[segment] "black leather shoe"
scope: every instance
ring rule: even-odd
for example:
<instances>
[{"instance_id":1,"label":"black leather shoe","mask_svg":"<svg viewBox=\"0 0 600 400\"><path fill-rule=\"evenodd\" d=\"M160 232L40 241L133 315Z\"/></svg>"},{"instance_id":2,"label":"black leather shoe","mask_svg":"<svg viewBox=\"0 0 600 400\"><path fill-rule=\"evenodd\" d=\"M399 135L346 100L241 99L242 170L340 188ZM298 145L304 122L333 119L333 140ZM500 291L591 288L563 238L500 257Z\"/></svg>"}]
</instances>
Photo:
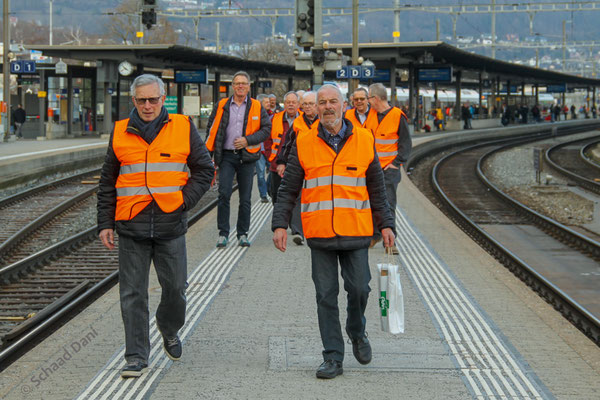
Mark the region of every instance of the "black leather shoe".
<instances>
[{"instance_id":1,"label":"black leather shoe","mask_svg":"<svg viewBox=\"0 0 600 400\"><path fill-rule=\"evenodd\" d=\"M180 359L182 354L182 345L180 340L176 335L175 337L169 338L163 337L163 342L164 350L167 355L171 360L176 361Z\"/></svg>"},{"instance_id":2,"label":"black leather shoe","mask_svg":"<svg viewBox=\"0 0 600 400\"><path fill-rule=\"evenodd\" d=\"M343 374L342 362L333 360L325 360L319 367L316 372L316 377L322 379L330 379L334 378L339 375Z\"/></svg>"},{"instance_id":3,"label":"black leather shoe","mask_svg":"<svg viewBox=\"0 0 600 400\"><path fill-rule=\"evenodd\" d=\"M357 361L361 364L365 365L371 362L372 356L372 350L368 339L366 335L363 335L361 338L357 339L350 338L352 343L353 353Z\"/></svg>"}]
</instances>

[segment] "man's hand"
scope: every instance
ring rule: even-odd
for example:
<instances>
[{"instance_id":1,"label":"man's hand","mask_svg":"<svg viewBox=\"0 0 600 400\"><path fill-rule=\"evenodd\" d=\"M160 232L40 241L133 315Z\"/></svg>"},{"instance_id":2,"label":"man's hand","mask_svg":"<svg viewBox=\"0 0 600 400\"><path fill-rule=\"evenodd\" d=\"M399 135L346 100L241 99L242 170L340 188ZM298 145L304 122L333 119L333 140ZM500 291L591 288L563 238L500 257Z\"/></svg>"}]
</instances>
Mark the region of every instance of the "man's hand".
<instances>
[{"instance_id":1,"label":"man's hand","mask_svg":"<svg viewBox=\"0 0 600 400\"><path fill-rule=\"evenodd\" d=\"M114 241L114 230L112 229L104 229L99 232L99 237L103 245L110 250L112 250L115 248Z\"/></svg>"},{"instance_id":2,"label":"man's hand","mask_svg":"<svg viewBox=\"0 0 600 400\"><path fill-rule=\"evenodd\" d=\"M385 248L392 247L394 244L395 240L395 236L391 228L384 228L381 232L383 240L383 244Z\"/></svg>"},{"instance_id":3,"label":"man's hand","mask_svg":"<svg viewBox=\"0 0 600 400\"><path fill-rule=\"evenodd\" d=\"M278 164L276 168L276 170L279 176L283 178L283 176L285 171L286 165L284 164Z\"/></svg>"},{"instance_id":4,"label":"man's hand","mask_svg":"<svg viewBox=\"0 0 600 400\"><path fill-rule=\"evenodd\" d=\"M283 252L287 251L286 250L287 240L287 230L282 228L278 228L274 230L273 241L276 248Z\"/></svg>"},{"instance_id":5,"label":"man's hand","mask_svg":"<svg viewBox=\"0 0 600 400\"><path fill-rule=\"evenodd\" d=\"M247 147L248 145L247 139L244 137L238 137L240 138L236 138L233 142L234 147L236 150L240 150Z\"/></svg>"}]
</instances>

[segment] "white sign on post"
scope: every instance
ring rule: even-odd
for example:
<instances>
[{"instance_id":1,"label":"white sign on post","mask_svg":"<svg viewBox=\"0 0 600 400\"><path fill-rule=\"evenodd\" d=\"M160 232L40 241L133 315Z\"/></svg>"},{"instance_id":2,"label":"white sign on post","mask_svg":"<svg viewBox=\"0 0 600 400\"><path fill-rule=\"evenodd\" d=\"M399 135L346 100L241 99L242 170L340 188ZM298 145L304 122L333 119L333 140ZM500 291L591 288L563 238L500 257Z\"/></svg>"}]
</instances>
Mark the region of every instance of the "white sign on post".
<instances>
[{"instance_id":1,"label":"white sign on post","mask_svg":"<svg viewBox=\"0 0 600 400\"><path fill-rule=\"evenodd\" d=\"M200 98L197 96L183 96L183 114L189 116L200 116Z\"/></svg>"},{"instance_id":2,"label":"white sign on post","mask_svg":"<svg viewBox=\"0 0 600 400\"><path fill-rule=\"evenodd\" d=\"M58 74L67 74L67 64L61 60L59 60L55 65L55 73Z\"/></svg>"}]
</instances>

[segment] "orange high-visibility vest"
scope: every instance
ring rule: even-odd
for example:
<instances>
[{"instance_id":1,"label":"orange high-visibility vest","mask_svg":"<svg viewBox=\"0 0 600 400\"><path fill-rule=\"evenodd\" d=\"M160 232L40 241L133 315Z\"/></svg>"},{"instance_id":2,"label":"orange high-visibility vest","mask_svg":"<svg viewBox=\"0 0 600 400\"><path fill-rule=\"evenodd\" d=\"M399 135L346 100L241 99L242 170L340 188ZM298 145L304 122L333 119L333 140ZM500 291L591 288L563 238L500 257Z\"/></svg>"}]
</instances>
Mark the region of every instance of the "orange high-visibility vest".
<instances>
[{"instance_id":1,"label":"orange high-visibility vest","mask_svg":"<svg viewBox=\"0 0 600 400\"><path fill-rule=\"evenodd\" d=\"M305 178L301 198L301 217L305 238L329 238L337 236L371 236L373 232L373 224L368 192L366 185L366 172L374 157L374 137L368 130L356 126L338 154L322 139L318 137L318 130L316 126L308 131L301 131L297 138L298 159L305 172Z\"/></svg>"},{"instance_id":2,"label":"orange high-visibility vest","mask_svg":"<svg viewBox=\"0 0 600 400\"><path fill-rule=\"evenodd\" d=\"M405 115L398 107L393 107L385 116L374 131L375 142L375 146L382 168L384 168L394 160L398 153L398 131L401 119Z\"/></svg>"},{"instance_id":3,"label":"orange high-visibility vest","mask_svg":"<svg viewBox=\"0 0 600 400\"><path fill-rule=\"evenodd\" d=\"M305 122L303 115L302 118L299 117L294 120L293 127L294 132L297 134L301 131L304 131L312 129L312 128L317 126L319 122L319 118L315 118L313 122L310 127L306 124L306 120Z\"/></svg>"},{"instance_id":4,"label":"orange high-visibility vest","mask_svg":"<svg viewBox=\"0 0 600 400\"><path fill-rule=\"evenodd\" d=\"M245 136L250 136L259 130L261 125L261 103L257 100L250 98L251 103L246 128ZM229 98L224 98L219 101L217 112L210 131L206 146L209 151L214 151L214 144L222 117L225 104L231 99ZM257 153L260 149L260 144L256 145L248 146L244 149L251 153Z\"/></svg>"},{"instance_id":5,"label":"orange high-visibility vest","mask_svg":"<svg viewBox=\"0 0 600 400\"><path fill-rule=\"evenodd\" d=\"M270 162L276 158L279 149L281 145L282 138L285 132L284 131L283 119L285 114L285 110L275 114L272 119L271 138L272 139L271 152L269 159Z\"/></svg>"},{"instance_id":6,"label":"orange high-visibility vest","mask_svg":"<svg viewBox=\"0 0 600 400\"><path fill-rule=\"evenodd\" d=\"M161 210L167 213L173 212L183 204L183 198L182 189L188 181L188 174L187 159L190 152L190 122L187 116L176 114L169 114L170 121L165 124L153 142L149 144L137 134L126 132L129 119L122 120L116 122L113 136L113 150L121 165L116 184L117 198L115 220L131 220L154 199Z\"/></svg>"},{"instance_id":7,"label":"orange high-visibility vest","mask_svg":"<svg viewBox=\"0 0 600 400\"><path fill-rule=\"evenodd\" d=\"M353 108L346 111L345 116L346 119L350 120L353 126L357 126L362 127L374 132L378 125L378 121L377 112L373 108L369 108L365 122L361 124L360 120L356 117L356 110L357 109Z\"/></svg>"}]
</instances>

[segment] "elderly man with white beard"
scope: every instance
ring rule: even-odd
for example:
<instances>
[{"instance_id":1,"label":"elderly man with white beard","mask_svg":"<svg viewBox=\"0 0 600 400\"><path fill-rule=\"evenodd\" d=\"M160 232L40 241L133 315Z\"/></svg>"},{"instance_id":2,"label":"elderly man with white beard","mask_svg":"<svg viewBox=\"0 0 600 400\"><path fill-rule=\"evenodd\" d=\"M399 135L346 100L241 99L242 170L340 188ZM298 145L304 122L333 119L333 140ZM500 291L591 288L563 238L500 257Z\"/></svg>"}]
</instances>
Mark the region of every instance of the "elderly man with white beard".
<instances>
[{"instance_id":1,"label":"elderly man with white beard","mask_svg":"<svg viewBox=\"0 0 600 400\"><path fill-rule=\"evenodd\" d=\"M272 225L274 246L283 252L287 249L287 226L298 195L301 191L301 216L304 233L311 251L312 277L316 291L318 321L323 347L323 362L315 372L318 379L331 379L343 373L344 343L339 319L338 296L338 263L343 277L348 303L345 329L351 341L355 358L362 364L368 364L372 357L372 350L365 331L366 321L364 314L370 290L369 283L371 277L368 259L368 249L373 233L373 213L378 227L381 231L385 247L391 247L394 242L394 224L385 195L383 174L375 149L373 136L371 132L343 118L343 98L339 89L332 85L324 85L317 91L317 103L319 123L308 130L301 131L292 147L273 213Z\"/></svg>"}]
</instances>

